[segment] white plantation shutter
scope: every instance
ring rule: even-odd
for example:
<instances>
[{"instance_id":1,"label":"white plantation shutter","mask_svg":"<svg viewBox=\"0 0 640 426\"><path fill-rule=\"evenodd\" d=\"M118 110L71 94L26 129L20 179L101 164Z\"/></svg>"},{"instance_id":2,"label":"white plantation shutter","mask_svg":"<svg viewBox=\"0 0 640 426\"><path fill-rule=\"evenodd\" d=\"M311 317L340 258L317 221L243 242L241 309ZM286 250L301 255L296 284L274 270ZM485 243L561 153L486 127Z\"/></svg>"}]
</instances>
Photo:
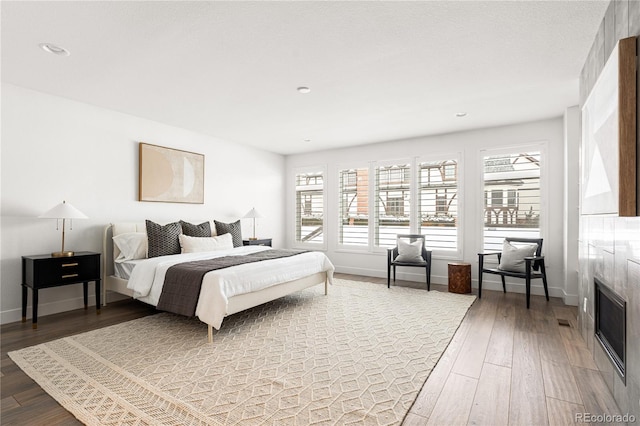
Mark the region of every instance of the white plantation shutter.
<instances>
[{"instance_id":1,"label":"white plantation shutter","mask_svg":"<svg viewBox=\"0 0 640 426\"><path fill-rule=\"evenodd\" d=\"M375 167L375 178L374 193L375 197L374 210L375 214L374 227L374 235L375 239L374 246L379 247L395 247L397 235L410 233L411 200L411 167L410 163L401 162L397 164L385 165L379 165Z\"/></svg>"},{"instance_id":2,"label":"white plantation shutter","mask_svg":"<svg viewBox=\"0 0 640 426\"><path fill-rule=\"evenodd\" d=\"M528 152L497 155L483 156L484 200L484 251L501 251L504 237L539 238L541 234L540 227L541 203L541 152Z\"/></svg>"},{"instance_id":3,"label":"white plantation shutter","mask_svg":"<svg viewBox=\"0 0 640 426\"><path fill-rule=\"evenodd\" d=\"M369 167L363 168L346 168L339 171L339 224L338 228L339 232L338 239L339 244L354 246L362 246L367 247L369 244Z\"/></svg>"},{"instance_id":4,"label":"white plantation shutter","mask_svg":"<svg viewBox=\"0 0 640 426\"><path fill-rule=\"evenodd\" d=\"M319 170L295 174L296 198L296 225L295 233L296 242L301 243L324 243L324 212L325 208L324 203L324 172Z\"/></svg>"},{"instance_id":5,"label":"white plantation shutter","mask_svg":"<svg viewBox=\"0 0 640 426\"><path fill-rule=\"evenodd\" d=\"M428 248L432 250L449 250L454 251L458 249L458 164L457 160L451 160L423 162L419 163L418 188L419 203L418 208L418 227L419 233L425 235Z\"/></svg>"}]
</instances>

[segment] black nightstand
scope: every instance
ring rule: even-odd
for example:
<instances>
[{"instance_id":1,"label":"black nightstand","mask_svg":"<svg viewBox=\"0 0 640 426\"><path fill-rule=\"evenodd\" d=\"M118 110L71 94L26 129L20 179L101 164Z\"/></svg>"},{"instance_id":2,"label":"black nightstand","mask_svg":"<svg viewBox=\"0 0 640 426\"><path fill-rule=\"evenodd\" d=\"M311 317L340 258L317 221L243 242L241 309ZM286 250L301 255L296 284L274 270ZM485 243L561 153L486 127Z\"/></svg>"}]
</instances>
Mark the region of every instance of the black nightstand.
<instances>
[{"instance_id":1,"label":"black nightstand","mask_svg":"<svg viewBox=\"0 0 640 426\"><path fill-rule=\"evenodd\" d=\"M45 288L61 286L72 284L83 283L85 309L88 309L88 281L95 281L96 302L97 314L100 314L100 258L101 254L92 252L75 252L74 256L64 257L53 257L49 254L43 255L22 256L22 322L26 322L27 302L27 287L32 288L32 307L33 311L32 324L33 329L37 329L37 318L38 290Z\"/></svg>"},{"instance_id":2,"label":"black nightstand","mask_svg":"<svg viewBox=\"0 0 640 426\"><path fill-rule=\"evenodd\" d=\"M257 245L264 246L272 246L272 239L270 238L263 238L265 239L247 240L248 239L243 240L243 246Z\"/></svg>"}]
</instances>

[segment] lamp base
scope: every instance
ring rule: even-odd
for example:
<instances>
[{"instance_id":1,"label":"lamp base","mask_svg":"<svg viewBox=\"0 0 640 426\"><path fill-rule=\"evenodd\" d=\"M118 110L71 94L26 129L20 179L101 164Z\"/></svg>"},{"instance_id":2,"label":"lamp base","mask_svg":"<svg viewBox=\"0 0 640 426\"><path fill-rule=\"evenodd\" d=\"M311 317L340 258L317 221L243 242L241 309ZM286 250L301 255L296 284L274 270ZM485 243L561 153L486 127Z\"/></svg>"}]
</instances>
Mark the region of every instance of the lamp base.
<instances>
[{"instance_id":1,"label":"lamp base","mask_svg":"<svg viewBox=\"0 0 640 426\"><path fill-rule=\"evenodd\" d=\"M59 252L52 252L51 255L53 257L69 257L74 256L75 253L72 251L63 251Z\"/></svg>"},{"instance_id":2,"label":"lamp base","mask_svg":"<svg viewBox=\"0 0 640 426\"><path fill-rule=\"evenodd\" d=\"M248 240L250 240L254 241L258 239L257 237L249 237Z\"/></svg>"}]
</instances>

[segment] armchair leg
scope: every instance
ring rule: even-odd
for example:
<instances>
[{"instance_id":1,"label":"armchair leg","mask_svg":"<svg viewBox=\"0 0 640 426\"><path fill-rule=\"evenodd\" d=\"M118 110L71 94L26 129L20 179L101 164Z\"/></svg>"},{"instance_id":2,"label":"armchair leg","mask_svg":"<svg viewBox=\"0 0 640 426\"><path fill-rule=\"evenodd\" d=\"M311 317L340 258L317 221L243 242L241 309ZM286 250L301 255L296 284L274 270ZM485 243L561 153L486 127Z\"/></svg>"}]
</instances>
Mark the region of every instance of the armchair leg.
<instances>
[{"instance_id":1,"label":"armchair leg","mask_svg":"<svg viewBox=\"0 0 640 426\"><path fill-rule=\"evenodd\" d=\"M387 269L387 274L388 288L390 288L390 280L391 266L392 265L388 264Z\"/></svg>"},{"instance_id":2,"label":"armchair leg","mask_svg":"<svg viewBox=\"0 0 640 426\"><path fill-rule=\"evenodd\" d=\"M430 284L431 278L430 280L431 270L431 265L429 264L426 269L426 274L427 290L430 291Z\"/></svg>"},{"instance_id":3,"label":"armchair leg","mask_svg":"<svg viewBox=\"0 0 640 426\"><path fill-rule=\"evenodd\" d=\"M393 265L393 280L395 284L396 281L396 265Z\"/></svg>"},{"instance_id":4,"label":"armchair leg","mask_svg":"<svg viewBox=\"0 0 640 426\"><path fill-rule=\"evenodd\" d=\"M547 301L549 301L549 297L547 281L545 266L544 261L543 259L541 262L540 260L540 267L542 275L543 284L546 298Z\"/></svg>"},{"instance_id":5,"label":"armchair leg","mask_svg":"<svg viewBox=\"0 0 640 426\"><path fill-rule=\"evenodd\" d=\"M503 293L506 293L506 287L505 276L503 275L501 275L501 279L503 288Z\"/></svg>"},{"instance_id":6,"label":"armchair leg","mask_svg":"<svg viewBox=\"0 0 640 426\"><path fill-rule=\"evenodd\" d=\"M530 307L530 294L531 278L529 273L527 273L526 278L526 306L528 310Z\"/></svg>"},{"instance_id":7,"label":"armchair leg","mask_svg":"<svg viewBox=\"0 0 640 426\"><path fill-rule=\"evenodd\" d=\"M482 289L483 269L483 260L481 256L480 255L479 261L478 280L478 298L481 298L482 293Z\"/></svg>"}]
</instances>

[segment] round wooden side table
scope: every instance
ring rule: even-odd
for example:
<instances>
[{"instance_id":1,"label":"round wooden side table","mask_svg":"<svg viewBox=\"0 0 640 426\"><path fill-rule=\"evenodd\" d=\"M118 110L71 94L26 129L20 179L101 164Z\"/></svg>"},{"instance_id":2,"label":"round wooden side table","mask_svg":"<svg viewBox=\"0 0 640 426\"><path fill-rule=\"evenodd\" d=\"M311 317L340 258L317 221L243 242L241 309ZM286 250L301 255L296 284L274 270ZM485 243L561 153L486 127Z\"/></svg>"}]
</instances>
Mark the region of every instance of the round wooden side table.
<instances>
[{"instance_id":1,"label":"round wooden side table","mask_svg":"<svg viewBox=\"0 0 640 426\"><path fill-rule=\"evenodd\" d=\"M448 263L448 291L455 293L471 293L471 263L463 262Z\"/></svg>"}]
</instances>

